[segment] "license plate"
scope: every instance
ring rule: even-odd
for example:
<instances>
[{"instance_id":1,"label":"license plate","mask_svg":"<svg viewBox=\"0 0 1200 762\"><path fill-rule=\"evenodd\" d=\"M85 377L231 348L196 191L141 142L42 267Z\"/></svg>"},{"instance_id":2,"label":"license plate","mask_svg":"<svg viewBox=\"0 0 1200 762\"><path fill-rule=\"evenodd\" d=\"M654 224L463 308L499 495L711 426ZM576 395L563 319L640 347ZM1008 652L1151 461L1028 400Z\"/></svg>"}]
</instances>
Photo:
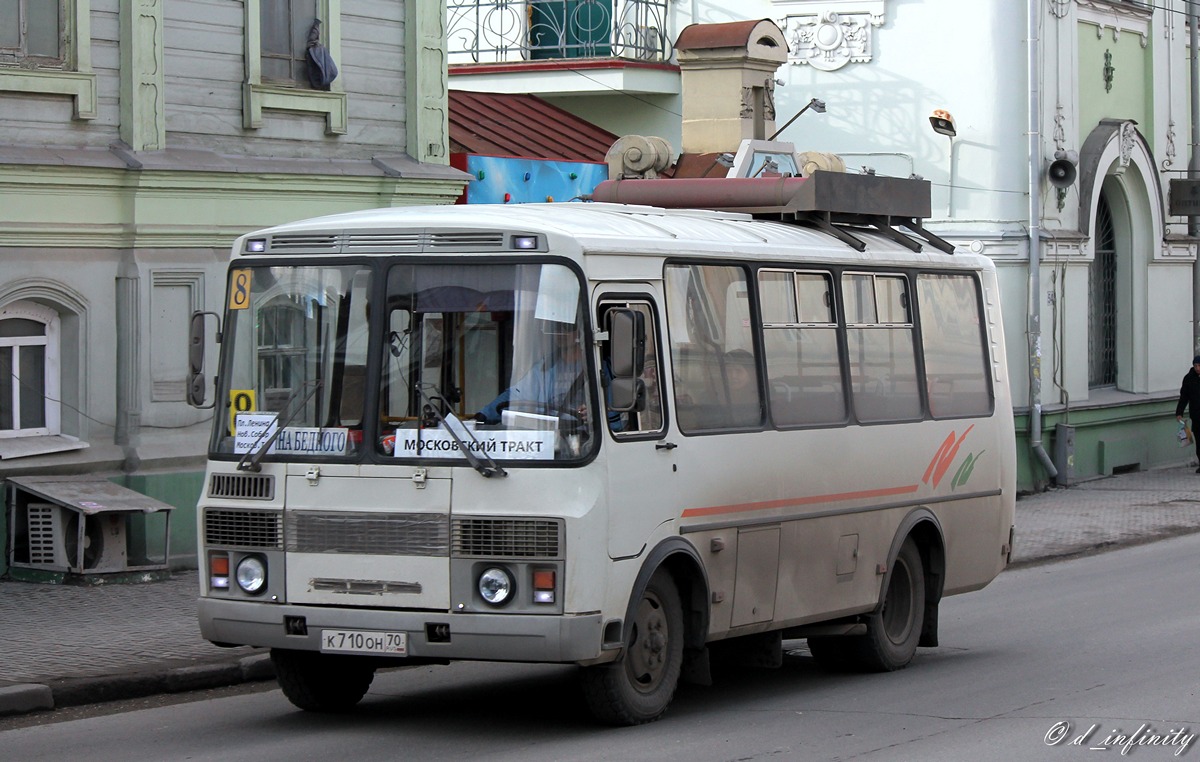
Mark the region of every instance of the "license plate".
<instances>
[{"instance_id":1,"label":"license plate","mask_svg":"<svg viewBox=\"0 0 1200 762\"><path fill-rule=\"evenodd\" d=\"M383 654L403 656L407 655L407 632L392 632L349 630L321 630L321 652L361 653L368 654Z\"/></svg>"}]
</instances>

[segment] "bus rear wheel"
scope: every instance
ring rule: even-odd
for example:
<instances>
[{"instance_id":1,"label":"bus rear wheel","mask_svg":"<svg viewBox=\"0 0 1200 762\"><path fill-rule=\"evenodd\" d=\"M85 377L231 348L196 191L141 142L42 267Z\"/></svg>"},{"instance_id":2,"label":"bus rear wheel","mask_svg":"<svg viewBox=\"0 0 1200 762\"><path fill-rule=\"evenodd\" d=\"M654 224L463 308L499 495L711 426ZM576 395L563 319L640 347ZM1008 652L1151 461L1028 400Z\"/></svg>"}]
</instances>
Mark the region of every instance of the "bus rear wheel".
<instances>
[{"instance_id":1,"label":"bus rear wheel","mask_svg":"<svg viewBox=\"0 0 1200 762\"><path fill-rule=\"evenodd\" d=\"M342 712L353 708L366 693L374 677L375 667L368 662L354 657L329 655L306 651L271 649L271 658L279 685L290 702L300 709L317 712Z\"/></svg>"},{"instance_id":2,"label":"bus rear wheel","mask_svg":"<svg viewBox=\"0 0 1200 762\"><path fill-rule=\"evenodd\" d=\"M846 637L810 637L808 643L813 657L821 664L832 668L874 672L895 671L908 665L915 654L924 623L925 603L925 578L920 553L912 539L908 538L904 542L894 563L882 607L868 618L866 635Z\"/></svg>"},{"instance_id":3,"label":"bus rear wheel","mask_svg":"<svg viewBox=\"0 0 1200 762\"><path fill-rule=\"evenodd\" d=\"M655 720L666 711L674 695L682 668L684 639L682 606L677 588L669 575L661 569L651 577L637 605L621 659L611 664L584 668L581 677L586 701L591 712L599 721L616 725L637 725Z\"/></svg>"}]
</instances>

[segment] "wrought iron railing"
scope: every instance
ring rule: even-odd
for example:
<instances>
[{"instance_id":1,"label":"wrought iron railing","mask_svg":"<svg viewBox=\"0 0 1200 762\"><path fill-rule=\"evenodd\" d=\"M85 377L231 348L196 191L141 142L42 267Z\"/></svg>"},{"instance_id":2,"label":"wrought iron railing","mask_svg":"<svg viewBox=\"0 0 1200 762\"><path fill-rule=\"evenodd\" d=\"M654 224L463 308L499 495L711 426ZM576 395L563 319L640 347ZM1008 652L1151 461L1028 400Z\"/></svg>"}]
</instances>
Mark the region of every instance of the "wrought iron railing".
<instances>
[{"instance_id":1,"label":"wrought iron railing","mask_svg":"<svg viewBox=\"0 0 1200 762\"><path fill-rule=\"evenodd\" d=\"M671 45L667 37L667 0L447 0L448 60L450 64L464 64L569 59L615 58L645 61L668 61L671 54Z\"/></svg>"}]
</instances>

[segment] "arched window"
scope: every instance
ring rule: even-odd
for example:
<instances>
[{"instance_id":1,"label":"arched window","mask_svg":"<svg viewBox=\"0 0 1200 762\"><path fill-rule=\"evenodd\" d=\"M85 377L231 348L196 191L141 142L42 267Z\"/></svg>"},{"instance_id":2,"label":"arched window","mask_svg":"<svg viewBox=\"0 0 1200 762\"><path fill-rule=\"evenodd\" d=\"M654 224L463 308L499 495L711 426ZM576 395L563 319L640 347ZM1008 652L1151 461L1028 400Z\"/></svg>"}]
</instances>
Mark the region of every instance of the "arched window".
<instances>
[{"instance_id":1,"label":"arched window","mask_svg":"<svg viewBox=\"0 0 1200 762\"><path fill-rule=\"evenodd\" d=\"M49 308L22 300L0 309L0 438L54 435L60 433L59 380L59 344L60 322L58 314Z\"/></svg>"}]
</instances>

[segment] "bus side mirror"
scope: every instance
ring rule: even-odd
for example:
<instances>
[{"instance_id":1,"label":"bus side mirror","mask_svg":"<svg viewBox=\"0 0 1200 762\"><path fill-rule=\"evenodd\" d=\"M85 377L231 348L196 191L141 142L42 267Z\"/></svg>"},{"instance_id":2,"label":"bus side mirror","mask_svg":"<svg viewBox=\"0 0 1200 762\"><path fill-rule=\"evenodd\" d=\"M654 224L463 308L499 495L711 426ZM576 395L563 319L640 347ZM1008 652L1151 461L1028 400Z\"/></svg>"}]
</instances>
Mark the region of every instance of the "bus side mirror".
<instances>
[{"instance_id":1,"label":"bus side mirror","mask_svg":"<svg viewBox=\"0 0 1200 762\"><path fill-rule=\"evenodd\" d=\"M612 376L609 386L609 408L615 412L639 411L645 408L645 385L641 378L644 368L646 335L644 314L634 310L624 309L612 309L607 314L607 327L609 334L608 356L609 368Z\"/></svg>"},{"instance_id":2,"label":"bus side mirror","mask_svg":"<svg viewBox=\"0 0 1200 762\"><path fill-rule=\"evenodd\" d=\"M196 311L191 316L188 353L188 374L186 384L187 401L190 406L200 409L209 409L215 407L215 399L209 404L205 405L206 387L204 371L204 363L206 350L205 317L212 314L217 320L218 328L216 336L217 342L220 343L220 316L210 311Z\"/></svg>"}]
</instances>

